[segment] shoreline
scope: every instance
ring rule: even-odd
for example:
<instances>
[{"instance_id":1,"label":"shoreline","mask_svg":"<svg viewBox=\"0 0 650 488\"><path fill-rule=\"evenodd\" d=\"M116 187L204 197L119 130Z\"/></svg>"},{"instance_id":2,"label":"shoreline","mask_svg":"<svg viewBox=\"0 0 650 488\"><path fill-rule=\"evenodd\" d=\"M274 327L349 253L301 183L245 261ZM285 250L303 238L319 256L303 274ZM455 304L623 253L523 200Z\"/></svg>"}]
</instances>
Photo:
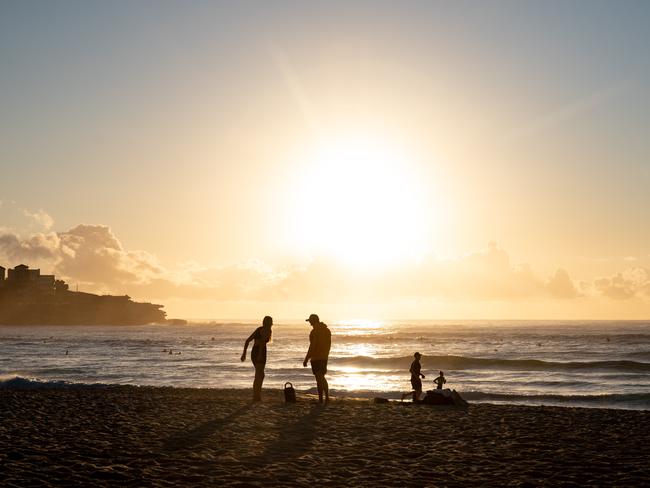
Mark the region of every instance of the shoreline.
<instances>
[{"instance_id":1,"label":"shoreline","mask_svg":"<svg viewBox=\"0 0 650 488\"><path fill-rule=\"evenodd\" d=\"M553 395L525 395L458 391L462 398L472 404L484 404L514 406L603 409L638 411L650 411L650 393L599 394ZM51 379L40 379L9 374L0 376L0 392L4 390L24 390L120 388L168 388L186 390L214 390L236 392L250 391L250 386L225 388L210 386L190 386L122 384L97 382L91 383ZM404 391L344 390L330 388L331 395L340 399L367 401L379 397L384 398L392 403L399 400ZM313 397L316 393L316 387L309 387L305 389L296 389L297 394L306 397ZM265 391L273 392L281 390L281 384L274 387L266 387ZM616 398L619 403L613 403Z\"/></svg>"},{"instance_id":2,"label":"shoreline","mask_svg":"<svg viewBox=\"0 0 650 488\"><path fill-rule=\"evenodd\" d=\"M23 390L7 389L0 391L0 455L6 486L79 484L110 487L122 482L140 486L237 486L311 486L316 483L328 486L379 484L383 486L468 485L502 486L580 484L636 486L650 479L646 433L650 428L650 411L473 403L466 409L444 408L395 402L374 405L369 399L335 398L326 406L301 393L297 404L285 404L280 390L263 390L264 403L250 403L251 389L108 386L104 388L68 388Z\"/></svg>"}]
</instances>

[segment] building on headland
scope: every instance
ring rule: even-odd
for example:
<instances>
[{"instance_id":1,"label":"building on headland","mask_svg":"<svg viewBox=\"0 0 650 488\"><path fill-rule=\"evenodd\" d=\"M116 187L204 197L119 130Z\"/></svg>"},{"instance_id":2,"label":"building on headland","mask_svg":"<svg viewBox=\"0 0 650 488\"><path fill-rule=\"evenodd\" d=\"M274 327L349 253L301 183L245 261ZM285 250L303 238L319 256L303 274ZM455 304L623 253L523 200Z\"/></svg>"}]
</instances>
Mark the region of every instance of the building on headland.
<instances>
[{"instance_id":1,"label":"building on headland","mask_svg":"<svg viewBox=\"0 0 650 488\"><path fill-rule=\"evenodd\" d=\"M30 269L26 264L20 264L8 270L0 266L0 324L54 325L132 325L154 323L166 323L166 313L162 310L163 306L150 303L140 303L132 301L128 295L114 296L70 291L67 284L53 275L42 275L39 269Z\"/></svg>"},{"instance_id":2,"label":"building on headland","mask_svg":"<svg viewBox=\"0 0 650 488\"><path fill-rule=\"evenodd\" d=\"M55 275L41 275L40 269L29 269L28 265L21 264L9 270L5 280L4 273L0 273L5 288L20 290L31 293L37 293L47 295L54 295L55 291Z\"/></svg>"}]
</instances>

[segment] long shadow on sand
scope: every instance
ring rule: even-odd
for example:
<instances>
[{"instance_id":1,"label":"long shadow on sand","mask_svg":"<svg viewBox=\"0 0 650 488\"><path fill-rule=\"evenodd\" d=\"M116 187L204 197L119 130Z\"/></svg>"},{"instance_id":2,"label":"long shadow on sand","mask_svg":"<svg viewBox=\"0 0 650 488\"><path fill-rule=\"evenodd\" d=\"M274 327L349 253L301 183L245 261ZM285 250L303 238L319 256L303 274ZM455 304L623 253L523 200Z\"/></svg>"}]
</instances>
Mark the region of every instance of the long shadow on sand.
<instances>
[{"instance_id":1,"label":"long shadow on sand","mask_svg":"<svg viewBox=\"0 0 650 488\"><path fill-rule=\"evenodd\" d=\"M280 461L285 461L289 458L295 458L308 451L311 447L317 433L316 424L318 418L326 408L322 405L312 405L308 413L291 424L278 426L279 431L279 435L277 439L266 446L263 452L256 456L245 459L243 463L256 465L259 464L271 464Z\"/></svg>"},{"instance_id":2,"label":"long shadow on sand","mask_svg":"<svg viewBox=\"0 0 650 488\"><path fill-rule=\"evenodd\" d=\"M187 432L183 432L172 436L167 439L164 444L164 449L170 451L188 449L193 447L216 432L234 421L235 419L244 414L252 407L250 403L242 406L225 417L221 419L217 419L206 422Z\"/></svg>"}]
</instances>

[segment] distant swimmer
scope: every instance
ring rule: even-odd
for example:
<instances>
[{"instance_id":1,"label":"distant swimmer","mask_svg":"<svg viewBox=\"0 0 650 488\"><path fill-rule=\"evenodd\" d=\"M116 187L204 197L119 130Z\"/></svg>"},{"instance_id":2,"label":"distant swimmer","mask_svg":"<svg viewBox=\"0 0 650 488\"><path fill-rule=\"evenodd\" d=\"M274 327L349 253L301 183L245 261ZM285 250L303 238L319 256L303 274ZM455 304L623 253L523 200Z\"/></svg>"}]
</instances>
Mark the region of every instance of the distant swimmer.
<instances>
[{"instance_id":1,"label":"distant swimmer","mask_svg":"<svg viewBox=\"0 0 650 488\"><path fill-rule=\"evenodd\" d=\"M169 353L167 354L172 355L173 353L173 352L171 348L169 349Z\"/></svg>"},{"instance_id":2,"label":"distant swimmer","mask_svg":"<svg viewBox=\"0 0 650 488\"><path fill-rule=\"evenodd\" d=\"M69 351L67 348L65 351L65 355L68 356L69 355Z\"/></svg>"},{"instance_id":3,"label":"distant swimmer","mask_svg":"<svg viewBox=\"0 0 650 488\"><path fill-rule=\"evenodd\" d=\"M444 384L446 383L446 380L444 376L444 372L443 371L439 371L439 376L435 379L434 380L434 384L438 385L436 389L442 389Z\"/></svg>"},{"instance_id":4,"label":"distant swimmer","mask_svg":"<svg viewBox=\"0 0 650 488\"><path fill-rule=\"evenodd\" d=\"M253 401L257 402L261 401L261 391L265 375L264 371L267 358L267 343L271 342L273 319L269 316L265 316L261 327L259 327L246 339L243 352L240 359L245 362L248 347L250 342L254 342L251 352L251 360L255 369L255 376L253 384Z\"/></svg>"}]
</instances>

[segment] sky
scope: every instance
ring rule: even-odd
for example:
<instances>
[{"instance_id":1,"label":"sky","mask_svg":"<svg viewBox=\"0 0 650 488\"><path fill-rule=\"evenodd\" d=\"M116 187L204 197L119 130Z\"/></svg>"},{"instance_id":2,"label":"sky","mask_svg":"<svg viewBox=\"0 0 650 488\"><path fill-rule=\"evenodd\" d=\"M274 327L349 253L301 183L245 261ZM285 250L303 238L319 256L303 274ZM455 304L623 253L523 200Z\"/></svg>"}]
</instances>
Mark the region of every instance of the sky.
<instances>
[{"instance_id":1,"label":"sky","mask_svg":"<svg viewBox=\"0 0 650 488\"><path fill-rule=\"evenodd\" d=\"M650 69L650 4L644 1L254 2L89 2L0 1L0 264L9 267L22 262L62 277L79 290L121 294L165 304L169 315L193 318L299 318L314 311L331 318L414 319L648 319L650 313Z\"/></svg>"}]
</instances>

